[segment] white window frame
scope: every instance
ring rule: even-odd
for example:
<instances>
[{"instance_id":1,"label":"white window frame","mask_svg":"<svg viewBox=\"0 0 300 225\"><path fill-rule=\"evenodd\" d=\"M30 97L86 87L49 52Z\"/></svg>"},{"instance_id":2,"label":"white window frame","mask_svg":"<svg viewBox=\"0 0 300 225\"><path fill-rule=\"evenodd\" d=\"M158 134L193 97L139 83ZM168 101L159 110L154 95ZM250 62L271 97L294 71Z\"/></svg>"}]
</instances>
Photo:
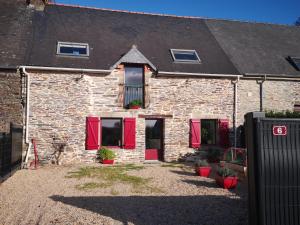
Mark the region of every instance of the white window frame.
<instances>
[{"instance_id":1,"label":"white window frame","mask_svg":"<svg viewBox=\"0 0 300 225\"><path fill-rule=\"evenodd\" d=\"M194 63L198 64L201 63L200 57L199 56L196 50L180 49L170 49L171 54L174 62L183 63ZM197 58L197 60L180 60L176 59L175 54L177 52L190 52L195 54Z\"/></svg>"},{"instance_id":2,"label":"white window frame","mask_svg":"<svg viewBox=\"0 0 300 225\"><path fill-rule=\"evenodd\" d=\"M89 44L87 43L82 43L66 42L62 42L58 41L57 44L57 55L67 56L82 57L88 57L89 55ZM86 54L77 54L79 55L68 53L61 53L60 50L61 47L70 47L81 48L85 48L86 50Z\"/></svg>"}]
</instances>

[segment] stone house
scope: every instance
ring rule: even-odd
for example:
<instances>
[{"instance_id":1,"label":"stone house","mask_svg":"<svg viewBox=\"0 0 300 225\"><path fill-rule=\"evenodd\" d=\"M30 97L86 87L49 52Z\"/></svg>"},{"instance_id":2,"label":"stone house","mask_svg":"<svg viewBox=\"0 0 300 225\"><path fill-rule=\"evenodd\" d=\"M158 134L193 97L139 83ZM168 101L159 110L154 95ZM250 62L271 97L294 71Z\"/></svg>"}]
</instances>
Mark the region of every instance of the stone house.
<instances>
[{"instance_id":1,"label":"stone house","mask_svg":"<svg viewBox=\"0 0 300 225\"><path fill-rule=\"evenodd\" d=\"M148 14L70 6L32 1L30 6L19 0L13 4L5 2L0 9L1 16L0 23L6 33L0 33L0 93L0 132L7 131L9 122L13 121L24 125L24 141L27 145L24 154L27 150L31 139L36 140L40 158L47 160L52 158L54 139L60 139L68 144L62 157L65 162L94 160L96 151L102 146L108 146L117 152L117 161L140 162L147 160L175 160L182 156L199 148L239 146L240 142L239 128L243 123L243 117L246 112L268 109L277 110L298 110L300 103L300 45L300 28L293 26Z\"/></svg>"}]
</instances>

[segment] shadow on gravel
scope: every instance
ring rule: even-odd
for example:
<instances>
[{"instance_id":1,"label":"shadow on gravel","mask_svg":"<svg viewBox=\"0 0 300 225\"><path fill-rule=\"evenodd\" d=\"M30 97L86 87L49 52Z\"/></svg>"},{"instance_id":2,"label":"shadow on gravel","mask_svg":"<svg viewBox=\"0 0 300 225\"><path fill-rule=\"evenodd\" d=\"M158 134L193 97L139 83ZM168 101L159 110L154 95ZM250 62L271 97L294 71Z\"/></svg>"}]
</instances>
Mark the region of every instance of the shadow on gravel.
<instances>
[{"instance_id":1,"label":"shadow on gravel","mask_svg":"<svg viewBox=\"0 0 300 225\"><path fill-rule=\"evenodd\" d=\"M218 186L215 182L211 182L200 180L181 180L184 182L189 184L196 185L197 187L201 186L204 187L213 188L217 188Z\"/></svg>"},{"instance_id":2,"label":"shadow on gravel","mask_svg":"<svg viewBox=\"0 0 300 225\"><path fill-rule=\"evenodd\" d=\"M111 196L89 196L85 197L81 196L76 197L52 196L50 198L55 201L60 202L64 204L73 206L106 216L126 224L130 222L136 225L151 225L155 224L174 225L178 224L182 225L189 224L214 225L226 224L235 225L240 225L247 224L247 202L240 199L233 199L223 196L208 196L119 196L115 197Z\"/></svg>"},{"instance_id":3,"label":"shadow on gravel","mask_svg":"<svg viewBox=\"0 0 300 225\"><path fill-rule=\"evenodd\" d=\"M193 171L189 172L191 171L184 171L170 170L170 172L175 173L179 175L190 176L196 176L196 173Z\"/></svg>"}]
</instances>

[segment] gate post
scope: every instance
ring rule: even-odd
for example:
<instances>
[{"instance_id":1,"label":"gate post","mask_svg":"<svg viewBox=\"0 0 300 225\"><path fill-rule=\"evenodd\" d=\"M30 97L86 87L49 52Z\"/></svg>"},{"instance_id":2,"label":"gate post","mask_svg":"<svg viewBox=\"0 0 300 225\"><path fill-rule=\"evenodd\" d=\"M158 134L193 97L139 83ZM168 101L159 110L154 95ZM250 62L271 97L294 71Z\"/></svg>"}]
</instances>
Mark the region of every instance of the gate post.
<instances>
[{"instance_id":1,"label":"gate post","mask_svg":"<svg viewBox=\"0 0 300 225\"><path fill-rule=\"evenodd\" d=\"M259 133L258 135L257 122L261 118L265 118L265 112L252 112L246 114L244 118L245 118L245 139L247 151L247 157L248 163L247 161L248 191L248 207L249 221L249 225L259 225L258 205L258 201L256 193L257 193L257 179L258 177L257 172L257 168L255 167L257 159L256 149Z\"/></svg>"}]
</instances>

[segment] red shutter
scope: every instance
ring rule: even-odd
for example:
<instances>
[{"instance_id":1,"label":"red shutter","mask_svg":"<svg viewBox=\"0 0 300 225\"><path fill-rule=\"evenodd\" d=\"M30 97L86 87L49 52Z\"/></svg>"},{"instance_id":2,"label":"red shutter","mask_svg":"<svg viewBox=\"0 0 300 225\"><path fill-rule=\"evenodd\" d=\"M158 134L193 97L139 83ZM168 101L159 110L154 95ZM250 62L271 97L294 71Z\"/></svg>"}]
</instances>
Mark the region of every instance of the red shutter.
<instances>
[{"instance_id":1,"label":"red shutter","mask_svg":"<svg viewBox=\"0 0 300 225\"><path fill-rule=\"evenodd\" d=\"M100 121L98 117L87 117L86 120L86 149L89 150L95 150L99 149L100 145L99 136L99 129Z\"/></svg>"},{"instance_id":2,"label":"red shutter","mask_svg":"<svg viewBox=\"0 0 300 225\"><path fill-rule=\"evenodd\" d=\"M220 146L226 148L230 146L229 133L229 120L227 119L220 119L219 122L219 142Z\"/></svg>"},{"instance_id":3,"label":"red shutter","mask_svg":"<svg viewBox=\"0 0 300 225\"><path fill-rule=\"evenodd\" d=\"M134 118L124 118L124 149L135 149L136 137L136 119Z\"/></svg>"},{"instance_id":4,"label":"red shutter","mask_svg":"<svg viewBox=\"0 0 300 225\"><path fill-rule=\"evenodd\" d=\"M190 147L193 148L199 148L201 144L201 123L199 119L191 119L190 122Z\"/></svg>"}]
</instances>

